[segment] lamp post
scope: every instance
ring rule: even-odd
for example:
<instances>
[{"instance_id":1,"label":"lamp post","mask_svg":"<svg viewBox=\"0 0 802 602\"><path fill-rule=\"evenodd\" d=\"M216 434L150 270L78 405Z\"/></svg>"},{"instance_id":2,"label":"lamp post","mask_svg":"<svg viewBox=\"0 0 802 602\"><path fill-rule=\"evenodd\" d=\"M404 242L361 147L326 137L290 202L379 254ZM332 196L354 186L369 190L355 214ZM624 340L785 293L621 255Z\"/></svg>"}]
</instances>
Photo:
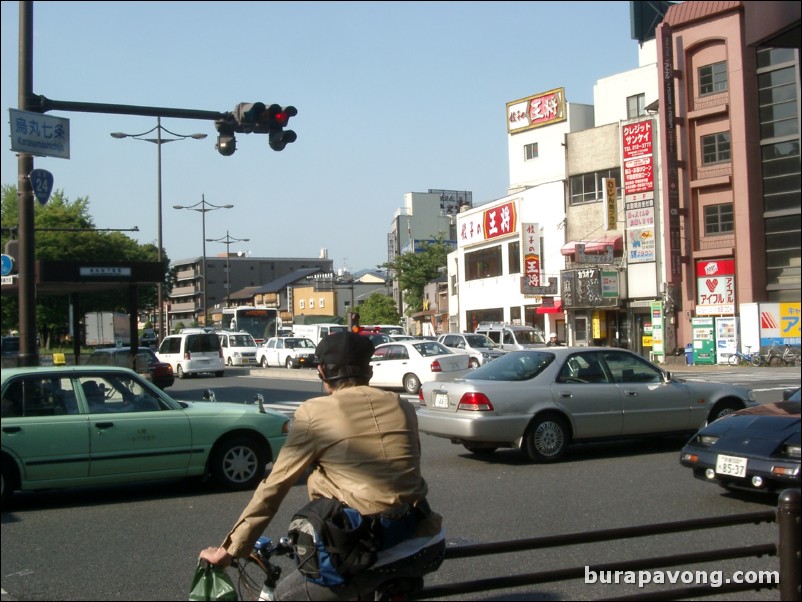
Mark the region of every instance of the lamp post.
<instances>
[{"instance_id":1,"label":"lamp post","mask_svg":"<svg viewBox=\"0 0 802 602\"><path fill-rule=\"evenodd\" d=\"M237 242L248 242L249 238L234 238L229 235L229 231L227 229L226 236L216 239L204 239L208 242L219 242L226 245L226 271L227 275L226 282L226 307L230 307L230 285L231 281L230 276L230 255L229 248L232 243Z\"/></svg>"},{"instance_id":2,"label":"lamp post","mask_svg":"<svg viewBox=\"0 0 802 602\"><path fill-rule=\"evenodd\" d=\"M231 204L221 205L212 204L205 201L205 195L202 195L202 200L196 204L188 206L178 205L173 206L174 209L186 209L200 212L202 216L202 234L203 246L202 273L203 295L203 314L204 318L203 325L207 326L208 306L207 286L206 275L206 247L205 224L205 216L207 212L220 209L229 209L235 206Z\"/></svg>"},{"instance_id":3,"label":"lamp post","mask_svg":"<svg viewBox=\"0 0 802 602\"><path fill-rule=\"evenodd\" d=\"M161 146L169 142L190 138L199 140L206 138L207 134L199 133L184 135L175 133L161 126L160 117L157 117L157 124L154 128L140 134L130 134L119 132L112 132L111 136L118 139L129 138L150 142L157 145L157 253L158 261L161 265L163 259L162 198L162 163ZM158 325L159 341L163 340L165 332L163 285L163 279L157 284ZM162 138L163 131L175 137L173 138ZM155 131L157 138L143 138Z\"/></svg>"}]
</instances>

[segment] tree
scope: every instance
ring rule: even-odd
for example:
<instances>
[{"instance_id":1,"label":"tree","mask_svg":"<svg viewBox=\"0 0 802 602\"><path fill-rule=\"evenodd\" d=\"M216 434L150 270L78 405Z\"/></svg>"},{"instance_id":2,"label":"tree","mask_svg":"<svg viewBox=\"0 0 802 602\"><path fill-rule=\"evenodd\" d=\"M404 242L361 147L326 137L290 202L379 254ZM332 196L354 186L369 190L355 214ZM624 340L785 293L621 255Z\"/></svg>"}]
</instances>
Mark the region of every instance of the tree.
<instances>
[{"instance_id":1,"label":"tree","mask_svg":"<svg viewBox=\"0 0 802 602\"><path fill-rule=\"evenodd\" d=\"M394 299L386 294L376 292L370 295L370 297L356 308L360 316L360 323L365 324L400 324L400 316L397 310Z\"/></svg>"},{"instance_id":2,"label":"tree","mask_svg":"<svg viewBox=\"0 0 802 602\"><path fill-rule=\"evenodd\" d=\"M380 266L386 269L395 271L406 307L406 314L410 315L422 310L424 288L426 284L435 279L440 275L442 268L446 267L448 254L453 251L453 247L444 242L444 234L440 233L434 243L424 243L422 252L417 253L409 252L397 256L391 261Z\"/></svg>"},{"instance_id":3,"label":"tree","mask_svg":"<svg viewBox=\"0 0 802 602\"><path fill-rule=\"evenodd\" d=\"M112 256L117 261L158 261L158 251L155 244L141 245L123 233L97 231L90 215L88 197L70 201L61 190L55 190L46 205L35 204L34 213L35 241L34 260L85 261L106 260ZM69 295L37 295L36 326L43 347L47 349L67 333ZM3 184L0 206L0 222L2 226L2 236L0 240L4 249L7 242L17 237L18 209L17 188ZM128 294L125 289L81 294L81 306L84 311L128 311ZM0 315L2 322L0 327L4 333L19 327L18 296L6 295L3 299ZM156 285L139 287L140 306L144 309L157 306ZM165 275L170 261L163 252Z\"/></svg>"}]
</instances>

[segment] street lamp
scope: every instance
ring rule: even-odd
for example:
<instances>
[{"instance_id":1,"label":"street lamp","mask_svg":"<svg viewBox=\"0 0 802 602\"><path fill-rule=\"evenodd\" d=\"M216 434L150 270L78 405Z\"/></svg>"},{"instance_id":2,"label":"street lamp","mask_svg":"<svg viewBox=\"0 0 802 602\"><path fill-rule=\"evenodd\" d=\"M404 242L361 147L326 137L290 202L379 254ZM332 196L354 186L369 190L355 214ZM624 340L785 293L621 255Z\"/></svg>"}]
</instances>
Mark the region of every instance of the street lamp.
<instances>
[{"instance_id":1,"label":"street lamp","mask_svg":"<svg viewBox=\"0 0 802 602\"><path fill-rule=\"evenodd\" d=\"M202 201L190 206L174 205L173 209L184 209L193 210L201 213L202 217L203 255L202 273L203 295L203 312L204 318L203 325L206 326L208 314L207 309L208 301L206 275L206 247L205 224L205 216L207 212L219 209L229 209L235 206L231 204L221 205L215 205L205 201L205 195L202 195Z\"/></svg>"},{"instance_id":2,"label":"street lamp","mask_svg":"<svg viewBox=\"0 0 802 602\"><path fill-rule=\"evenodd\" d=\"M160 117L157 117L157 126L141 134L128 134L120 132L114 132L109 135L120 140L128 137L157 144L157 255L159 263L163 262L162 217L162 169L161 146L166 143L190 138L198 140L206 138L207 134L199 133L184 135L175 133L161 126ZM165 333L163 287L163 277L157 285L158 297L158 327L159 339L163 340ZM176 138L162 138L162 131L166 132ZM155 131L157 132L156 138L143 138Z\"/></svg>"},{"instance_id":3,"label":"street lamp","mask_svg":"<svg viewBox=\"0 0 802 602\"><path fill-rule=\"evenodd\" d=\"M226 293L226 307L230 307L230 257L229 248L232 243L237 242L248 242L249 238L236 238L230 237L228 230L226 236L216 239L204 239L208 242L220 242L226 245L226 270L227 274Z\"/></svg>"}]
</instances>

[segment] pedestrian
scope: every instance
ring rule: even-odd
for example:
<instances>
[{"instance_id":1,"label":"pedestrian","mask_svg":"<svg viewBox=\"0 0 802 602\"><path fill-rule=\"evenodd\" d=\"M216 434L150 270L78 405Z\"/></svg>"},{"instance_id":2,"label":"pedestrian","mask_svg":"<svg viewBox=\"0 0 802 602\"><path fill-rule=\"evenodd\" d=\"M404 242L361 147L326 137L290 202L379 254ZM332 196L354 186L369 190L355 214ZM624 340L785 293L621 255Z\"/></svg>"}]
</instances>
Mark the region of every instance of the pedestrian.
<instances>
[{"instance_id":1,"label":"pedestrian","mask_svg":"<svg viewBox=\"0 0 802 602\"><path fill-rule=\"evenodd\" d=\"M199 556L215 565L228 566L234 558L246 558L275 515L286 494L308 469L307 488L310 500L323 497L340 500L366 517L394 521L401 518L406 529L399 544L378 553L378 559L373 567L355 575L342 585L328 587L309 581L296 568L278 583L276 594L278 600L319 600L362 599L391 577L419 577L438 568L443 559L445 542L441 516L430 509L426 500L428 486L421 473L420 460L421 453L417 419L414 407L397 394L368 386L373 371L370 362L375 347L369 338L352 332L340 332L324 337L317 346L318 374L328 395L307 400L298 407L286 441L275 461L269 475L258 486L251 500L220 546L203 549Z\"/></svg>"},{"instance_id":2,"label":"pedestrian","mask_svg":"<svg viewBox=\"0 0 802 602\"><path fill-rule=\"evenodd\" d=\"M549 340L546 345L547 347L562 346L564 345L559 341L556 333L551 333L550 336Z\"/></svg>"}]
</instances>

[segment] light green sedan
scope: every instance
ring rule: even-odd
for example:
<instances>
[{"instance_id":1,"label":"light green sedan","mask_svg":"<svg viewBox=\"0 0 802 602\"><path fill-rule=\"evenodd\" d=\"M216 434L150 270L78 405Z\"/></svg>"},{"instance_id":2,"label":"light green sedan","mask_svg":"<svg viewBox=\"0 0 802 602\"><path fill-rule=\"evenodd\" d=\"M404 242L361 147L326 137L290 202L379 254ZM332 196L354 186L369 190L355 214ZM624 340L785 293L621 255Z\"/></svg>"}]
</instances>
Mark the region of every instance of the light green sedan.
<instances>
[{"instance_id":1,"label":"light green sedan","mask_svg":"<svg viewBox=\"0 0 802 602\"><path fill-rule=\"evenodd\" d=\"M249 404L177 401L129 369L109 366L80 366L76 367L32 367L4 369L0 378L2 410L2 502L4 506L14 491L114 484L195 476L208 477L222 488L233 490L254 488L265 475L266 465L274 460L286 440L290 422L286 415Z\"/></svg>"}]
</instances>

